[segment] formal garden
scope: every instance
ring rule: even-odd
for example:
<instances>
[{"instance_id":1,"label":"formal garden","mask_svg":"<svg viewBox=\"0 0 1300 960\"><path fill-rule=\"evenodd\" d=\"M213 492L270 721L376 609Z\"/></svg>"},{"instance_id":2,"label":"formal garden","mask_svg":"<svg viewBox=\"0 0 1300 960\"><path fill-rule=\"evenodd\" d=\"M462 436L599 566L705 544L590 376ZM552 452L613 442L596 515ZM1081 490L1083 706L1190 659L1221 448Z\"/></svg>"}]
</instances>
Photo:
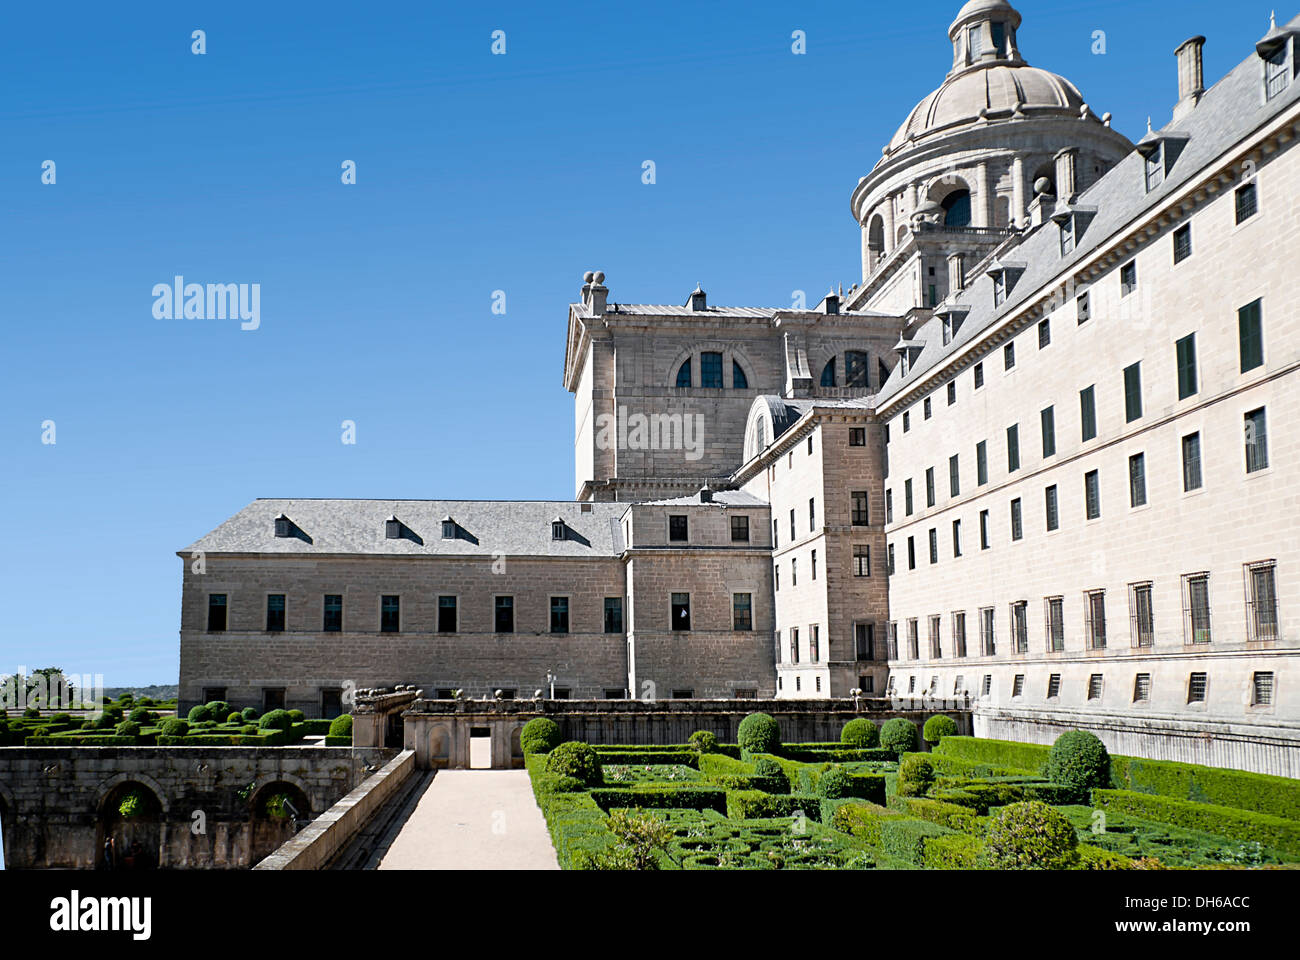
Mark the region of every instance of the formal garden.
<instances>
[{"instance_id":1,"label":"formal garden","mask_svg":"<svg viewBox=\"0 0 1300 960\"><path fill-rule=\"evenodd\" d=\"M176 701L154 701L145 696L137 700L127 693L117 700L106 698L94 711L68 712L43 712L33 706L14 716L0 709L0 746L191 746L290 745L321 737L325 746L352 745L352 717L346 714L333 719L307 719L301 710L273 710L263 713L251 707L238 711L222 700L193 707L185 718L176 717Z\"/></svg>"},{"instance_id":2,"label":"formal garden","mask_svg":"<svg viewBox=\"0 0 1300 960\"><path fill-rule=\"evenodd\" d=\"M1086 869L1244 868L1300 864L1300 781L1225 769L1110 755L1097 736L1085 731L1066 732L1051 746L956 736L952 719L937 714L921 728L901 717L879 726L862 717L845 723L840 743L782 744L775 719L757 712L741 721L736 744L723 744L703 730L678 746L599 746L561 741L559 726L544 717L528 722L521 737L528 772L562 869Z\"/></svg>"}]
</instances>

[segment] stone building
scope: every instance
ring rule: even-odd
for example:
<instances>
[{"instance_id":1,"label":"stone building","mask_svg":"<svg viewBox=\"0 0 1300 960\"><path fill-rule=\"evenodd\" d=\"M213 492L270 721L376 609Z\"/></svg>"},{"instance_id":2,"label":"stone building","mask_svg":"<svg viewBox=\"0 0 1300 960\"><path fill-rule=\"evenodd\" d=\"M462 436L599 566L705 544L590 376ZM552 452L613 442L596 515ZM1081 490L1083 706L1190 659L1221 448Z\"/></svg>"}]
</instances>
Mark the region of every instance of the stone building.
<instances>
[{"instance_id":1,"label":"stone building","mask_svg":"<svg viewBox=\"0 0 1300 960\"><path fill-rule=\"evenodd\" d=\"M465 692L586 697L844 697L854 690L903 698L972 697L977 733L1036 740L1085 724L1122 752L1300 774L1300 714L1294 694L1300 603L1296 600L1292 410L1298 403L1294 264L1300 261L1297 155L1300 19L1272 27L1234 71L1206 89L1198 36L1176 50L1178 93L1170 122L1131 144L1066 79L1025 63L1016 35L1022 17L1004 0L970 0L949 27L952 64L944 83L914 108L849 200L862 237L862 280L810 307L717 307L698 285L681 306L618 303L596 270L569 309L563 384L575 397L575 501L562 503L258 501L185 551L181 705L209 697L332 712L345 685L416 684L441 696ZM504 597L518 612L505 631L496 620Z\"/></svg>"}]
</instances>

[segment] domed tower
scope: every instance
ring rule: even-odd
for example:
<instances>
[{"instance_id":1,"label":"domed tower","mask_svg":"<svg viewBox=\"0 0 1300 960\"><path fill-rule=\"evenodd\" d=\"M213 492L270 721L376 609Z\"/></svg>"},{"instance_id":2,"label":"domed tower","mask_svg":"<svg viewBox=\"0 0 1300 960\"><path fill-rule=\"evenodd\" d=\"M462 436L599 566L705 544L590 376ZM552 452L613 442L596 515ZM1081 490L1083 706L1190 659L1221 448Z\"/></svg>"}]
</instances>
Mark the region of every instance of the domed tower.
<instances>
[{"instance_id":1,"label":"domed tower","mask_svg":"<svg viewBox=\"0 0 1300 960\"><path fill-rule=\"evenodd\" d=\"M853 291L848 307L902 314L914 308L933 306L964 286L965 273L998 244L1027 224L1036 193L1070 197L1087 187L1134 147L1128 139L1110 127L1108 114L1098 118L1074 85L1062 77L1026 63L1016 40L1022 16L1005 0L969 0L948 28L953 52L952 67L943 83L909 113L870 174L861 180L851 196L851 211L861 226L863 283Z\"/></svg>"}]
</instances>

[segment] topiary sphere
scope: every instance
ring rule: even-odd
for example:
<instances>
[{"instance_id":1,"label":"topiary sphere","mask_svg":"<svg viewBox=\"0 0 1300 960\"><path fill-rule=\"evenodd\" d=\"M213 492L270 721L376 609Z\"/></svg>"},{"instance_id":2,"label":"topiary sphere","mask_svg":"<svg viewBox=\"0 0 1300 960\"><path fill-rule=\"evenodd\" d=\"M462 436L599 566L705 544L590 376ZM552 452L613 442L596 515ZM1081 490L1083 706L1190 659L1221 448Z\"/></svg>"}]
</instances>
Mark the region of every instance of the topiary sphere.
<instances>
[{"instance_id":1,"label":"topiary sphere","mask_svg":"<svg viewBox=\"0 0 1300 960\"><path fill-rule=\"evenodd\" d=\"M228 715L231 710L231 706L227 701L221 700L210 701L205 705L208 707L211 719L219 720Z\"/></svg>"},{"instance_id":2,"label":"topiary sphere","mask_svg":"<svg viewBox=\"0 0 1300 960\"><path fill-rule=\"evenodd\" d=\"M301 709L292 709L287 711L290 718L293 723L302 723L306 719L305 714Z\"/></svg>"},{"instance_id":3,"label":"topiary sphere","mask_svg":"<svg viewBox=\"0 0 1300 960\"><path fill-rule=\"evenodd\" d=\"M1068 869L1078 862L1077 836L1072 825L1062 813L1039 801L1027 801L1006 806L991 819L986 834L982 865L991 869Z\"/></svg>"},{"instance_id":4,"label":"topiary sphere","mask_svg":"<svg viewBox=\"0 0 1300 960\"><path fill-rule=\"evenodd\" d=\"M904 718L896 717L885 722L880 733L880 746L900 755L916 749L918 745L918 731L915 723Z\"/></svg>"},{"instance_id":5,"label":"topiary sphere","mask_svg":"<svg viewBox=\"0 0 1300 960\"><path fill-rule=\"evenodd\" d=\"M237 711L232 711L225 718L227 724L242 724L244 719L241 712Z\"/></svg>"},{"instance_id":6,"label":"topiary sphere","mask_svg":"<svg viewBox=\"0 0 1300 960\"><path fill-rule=\"evenodd\" d=\"M292 725L292 721L288 712L282 709L276 709L269 712L262 716L259 722L259 727L264 730L270 729L281 730L289 730Z\"/></svg>"},{"instance_id":7,"label":"topiary sphere","mask_svg":"<svg viewBox=\"0 0 1300 960\"><path fill-rule=\"evenodd\" d=\"M35 719L40 717L40 712L38 708L34 707L29 707L23 710L23 717L27 719Z\"/></svg>"},{"instance_id":8,"label":"topiary sphere","mask_svg":"<svg viewBox=\"0 0 1300 960\"><path fill-rule=\"evenodd\" d=\"M211 719L212 715L209 705L204 704L193 706L188 714L188 720L192 723L199 723Z\"/></svg>"},{"instance_id":9,"label":"topiary sphere","mask_svg":"<svg viewBox=\"0 0 1300 960\"><path fill-rule=\"evenodd\" d=\"M838 799L853 796L853 782L851 776L843 767L836 765L824 772L819 779L817 785L817 792L819 796L829 799Z\"/></svg>"},{"instance_id":10,"label":"topiary sphere","mask_svg":"<svg viewBox=\"0 0 1300 960\"><path fill-rule=\"evenodd\" d=\"M932 761L923 755L908 755L901 759L897 784L897 793L901 796L921 797L927 794L935 779L935 773Z\"/></svg>"},{"instance_id":11,"label":"topiary sphere","mask_svg":"<svg viewBox=\"0 0 1300 960\"><path fill-rule=\"evenodd\" d=\"M133 721L127 720L118 724L115 729L116 736L133 737L139 736L141 728L139 724Z\"/></svg>"},{"instance_id":12,"label":"topiary sphere","mask_svg":"<svg viewBox=\"0 0 1300 960\"><path fill-rule=\"evenodd\" d=\"M874 722L865 718L856 718L847 722L844 726L841 733L841 743L859 748L873 748L878 746L880 742L880 730Z\"/></svg>"},{"instance_id":13,"label":"topiary sphere","mask_svg":"<svg viewBox=\"0 0 1300 960\"><path fill-rule=\"evenodd\" d=\"M253 707L245 707L240 713L242 718L246 721L256 721L259 717L259 711Z\"/></svg>"},{"instance_id":14,"label":"topiary sphere","mask_svg":"<svg viewBox=\"0 0 1300 960\"><path fill-rule=\"evenodd\" d=\"M708 731L700 730L693 733L688 739L689 746L697 752L703 754L712 754L718 752L719 742L716 736Z\"/></svg>"},{"instance_id":15,"label":"topiary sphere","mask_svg":"<svg viewBox=\"0 0 1300 960\"><path fill-rule=\"evenodd\" d=\"M351 737L353 730L353 719L351 714L342 714L331 721L329 728L329 736L340 737Z\"/></svg>"},{"instance_id":16,"label":"topiary sphere","mask_svg":"<svg viewBox=\"0 0 1300 960\"><path fill-rule=\"evenodd\" d=\"M105 730L111 728L115 725L115 719L110 713L100 713L95 716L93 721L96 729Z\"/></svg>"},{"instance_id":17,"label":"topiary sphere","mask_svg":"<svg viewBox=\"0 0 1300 960\"><path fill-rule=\"evenodd\" d=\"M137 707L132 710L128 716L129 721L143 724L153 719L153 716L149 710L143 707Z\"/></svg>"},{"instance_id":18,"label":"topiary sphere","mask_svg":"<svg viewBox=\"0 0 1300 960\"><path fill-rule=\"evenodd\" d=\"M1071 787L1081 792L1097 787L1104 788L1110 785L1110 757L1103 743L1094 733L1075 729L1062 734L1053 744L1044 772L1051 781Z\"/></svg>"},{"instance_id":19,"label":"topiary sphere","mask_svg":"<svg viewBox=\"0 0 1300 960\"><path fill-rule=\"evenodd\" d=\"M925 741L932 744L938 743L943 737L957 735L957 724L952 718L946 715L934 715L927 719L923 728L923 736Z\"/></svg>"},{"instance_id":20,"label":"topiary sphere","mask_svg":"<svg viewBox=\"0 0 1300 960\"><path fill-rule=\"evenodd\" d=\"M599 785L602 781L601 765L595 750L587 744L579 741L571 741L557 745L549 752L545 772L562 776L573 777L590 786Z\"/></svg>"},{"instance_id":21,"label":"topiary sphere","mask_svg":"<svg viewBox=\"0 0 1300 960\"><path fill-rule=\"evenodd\" d=\"M770 715L763 713L751 713L742 719L738 728L737 739L743 753L775 753L781 746L779 725Z\"/></svg>"},{"instance_id":22,"label":"topiary sphere","mask_svg":"<svg viewBox=\"0 0 1300 960\"><path fill-rule=\"evenodd\" d=\"M540 717L528 721L521 730L520 737L521 748L525 754L540 753L548 753L561 743L561 734L559 726L548 718Z\"/></svg>"},{"instance_id":23,"label":"topiary sphere","mask_svg":"<svg viewBox=\"0 0 1300 960\"><path fill-rule=\"evenodd\" d=\"M72 718L70 714L64 712L53 715L50 719L50 724L68 724L72 722Z\"/></svg>"}]
</instances>

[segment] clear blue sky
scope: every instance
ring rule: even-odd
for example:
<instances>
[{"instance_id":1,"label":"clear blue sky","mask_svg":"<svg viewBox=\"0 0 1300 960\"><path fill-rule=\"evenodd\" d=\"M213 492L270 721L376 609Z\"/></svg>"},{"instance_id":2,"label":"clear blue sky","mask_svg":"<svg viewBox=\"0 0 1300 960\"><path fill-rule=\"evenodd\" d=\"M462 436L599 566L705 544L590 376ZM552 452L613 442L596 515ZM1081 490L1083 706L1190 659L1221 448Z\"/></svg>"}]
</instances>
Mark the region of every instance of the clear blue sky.
<instances>
[{"instance_id":1,"label":"clear blue sky","mask_svg":"<svg viewBox=\"0 0 1300 960\"><path fill-rule=\"evenodd\" d=\"M715 304L786 305L797 287L815 300L831 284L858 280L859 242L847 196L912 106L942 81L951 60L946 30L960 2L657 3L134 3L8 4L0 18L0 429L5 517L0 536L0 673L49 665L105 675L108 685L176 682L181 549L256 497L565 498L573 496L572 399L560 386L567 310L587 269L604 269L614 301L680 303L699 280ZM1175 46L1204 32L1207 83L1245 57L1266 29L1269 3L1139 2L1021 1L1020 45L1028 61L1070 77L1094 109L1136 140L1148 114L1163 125L1176 98ZM179 274L195 282L261 283L261 329L243 332L234 320L155 320L151 288ZM339 442L343 419L357 422L357 445ZM357 185L340 184L342 161L356 161ZM807 31L807 55L790 53L794 29ZM206 55L190 53L192 30L206 30ZM506 31L506 55L490 54L493 30ZM41 444L42 421L56 421L56 445ZM44 160L56 162L56 185L39 182ZM645 159L657 163L657 184L640 182ZM496 289L506 291L506 316L490 311ZM1106 31L1106 55L1092 54L1094 30Z\"/></svg>"}]
</instances>

